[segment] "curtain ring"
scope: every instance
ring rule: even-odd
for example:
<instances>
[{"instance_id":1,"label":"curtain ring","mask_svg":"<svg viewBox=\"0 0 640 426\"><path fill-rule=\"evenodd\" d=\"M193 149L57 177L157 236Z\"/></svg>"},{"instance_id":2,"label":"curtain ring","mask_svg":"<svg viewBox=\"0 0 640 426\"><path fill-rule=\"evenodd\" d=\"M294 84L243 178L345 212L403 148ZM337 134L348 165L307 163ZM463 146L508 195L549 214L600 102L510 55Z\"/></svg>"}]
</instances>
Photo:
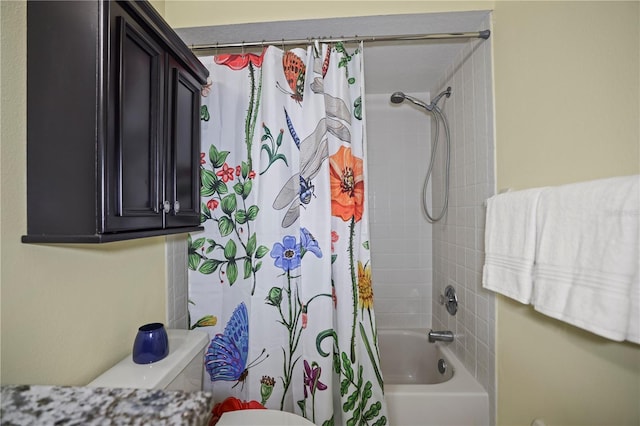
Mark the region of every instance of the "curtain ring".
<instances>
[{"instance_id":1,"label":"curtain ring","mask_svg":"<svg viewBox=\"0 0 640 426\"><path fill-rule=\"evenodd\" d=\"M307 40L308 45L312 47L313 49L314 58L318 58L319 56L317 51L316 48L315 44L313 44L313 40L309 37Z\"/></svg>"},{"instance_id":2,"label":"curtain ring","mask_svg":"<svg viewBox=\"0 0 640 426\"><path fill-rule=\"evenodd\" d=\"M284 39L281 39L281 46L283 51L285 51L285 46Z\"/></svg>"},{"instance_id":3,"label":"curtain ring","mask_svg":"<svg viewBox=\"0 0 640 426\"><path fill-rule=\"evenodd\" d=\"M318 58L321 56L321 51L319 43L319 40L316 38L314 41L314 47L315 57Z\"/></svg>"},{"instance_id":4,"label":"curtain ring","mask_svg":"<svg viewBox=\"0 0 640 426\"><path fill-rule=\"evenodd\" d=\"M245 43L243 40L241 43L241 53L243 57L245 54Z\"/></svg>"}]
</instances>

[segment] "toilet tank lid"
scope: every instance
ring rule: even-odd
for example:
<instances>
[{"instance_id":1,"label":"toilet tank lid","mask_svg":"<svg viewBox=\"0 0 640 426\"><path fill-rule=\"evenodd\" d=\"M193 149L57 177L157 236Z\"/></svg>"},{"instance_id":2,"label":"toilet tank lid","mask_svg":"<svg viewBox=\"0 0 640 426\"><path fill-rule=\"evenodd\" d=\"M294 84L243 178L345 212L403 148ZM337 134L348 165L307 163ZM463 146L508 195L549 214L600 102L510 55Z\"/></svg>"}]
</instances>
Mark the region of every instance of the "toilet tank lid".
<instances>
[{"instance_id":1,"label":"toilet tank lid","mask_svg":"<svg viewBox=\"0 0 640 426\"><path fill-rule=\"evenodd\" d=\"M106 387L152 389L163 389L183 370L194 357L198 356L202 357L209 339L207 333L199 330L189 330L167 329L169 340L169 354L166 358L151 364L137 364L133 362L131 353L114 366L99 376L86 386L92 387Z\"/></svg>"}]
</instances>

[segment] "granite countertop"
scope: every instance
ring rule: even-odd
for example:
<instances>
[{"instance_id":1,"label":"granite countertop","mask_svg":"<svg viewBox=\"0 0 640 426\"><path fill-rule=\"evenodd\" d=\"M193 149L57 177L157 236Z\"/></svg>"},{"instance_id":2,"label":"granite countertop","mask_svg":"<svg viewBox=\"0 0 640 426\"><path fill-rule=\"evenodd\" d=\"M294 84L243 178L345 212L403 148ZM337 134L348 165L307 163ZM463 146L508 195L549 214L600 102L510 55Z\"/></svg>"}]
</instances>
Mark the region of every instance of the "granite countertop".
<instances>
[{"instance_id":1,"label":"granite countertop","mask_svg":"<svg viewBox=\"0 0 640 426\"><path fill-rule=\"evenodd\" d=\"M213 396L205 392L191 392L136 389L76 387L33 385L11 385L1 387L0 414L0 424L4 426L17 425L177 425L208 425L213 405Z\"/></svg>"}]
</instances>

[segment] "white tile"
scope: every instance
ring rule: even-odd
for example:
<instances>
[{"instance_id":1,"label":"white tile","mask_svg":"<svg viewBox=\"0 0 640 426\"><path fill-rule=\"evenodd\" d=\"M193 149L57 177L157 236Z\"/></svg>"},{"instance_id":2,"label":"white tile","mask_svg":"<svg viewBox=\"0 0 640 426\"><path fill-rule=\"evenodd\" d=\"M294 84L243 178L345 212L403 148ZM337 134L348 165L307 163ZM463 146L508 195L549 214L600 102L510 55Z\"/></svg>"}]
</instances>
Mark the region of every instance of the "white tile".
<instances>
[{"instance_id":1,"label":"white tile","mask_svg":"<svg viewBox=\"0 0 640 426\"><path fill-rule=\"evenodd\" d=\"M477 337L479 342L485 345L488 345L489 341L489 328L488 324L485 320L479 319L477 320L476 329Z\"/></svg>"},{"instance_id":2,"label":"white tile","mask_svg":"<svg viewBox=\"0 0 640 426\"><path fill-rule=\"evenodd\" d=\"M379 284L379 281L375 281L373 285L374 292L376 299L381 298L391 298L398 297L398 295L402 295L404 297L412 297L419 298L423 297L426 292L426 286L417 285L415 284L393 283L389 285Z\"/></svg>"},{"instance_id":3,"label":"white tile","mask_svg":"<svg viewBox=\"0 0 640 426\"><path fill-rule=\"evenodd\" d=\"M421 316L417 314L376 314L377 323L380 328L418 328L421 326L422 322Z\"/></svg>"}]
</instances>

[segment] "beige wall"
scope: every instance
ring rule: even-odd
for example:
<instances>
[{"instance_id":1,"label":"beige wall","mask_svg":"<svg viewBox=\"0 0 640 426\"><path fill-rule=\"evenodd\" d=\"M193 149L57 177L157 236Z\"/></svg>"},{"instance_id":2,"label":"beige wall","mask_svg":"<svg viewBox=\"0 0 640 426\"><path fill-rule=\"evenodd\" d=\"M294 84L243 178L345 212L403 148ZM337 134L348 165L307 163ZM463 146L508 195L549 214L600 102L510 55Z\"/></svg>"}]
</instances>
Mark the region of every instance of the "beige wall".
<instances>
[{"instance_id":1,"label":"beige wall","mask_svg":"<svg viewBox=\"0 0 640 426\"><path fill-rule=\"evenodd\" d=\"M160 14L161 16L165 16L165 5L166 1L164 0L149 0L149 1L153 6Z\"/></svg>"},{"instance_id":2,"label":"beige wall","mask_svg":"<svg viewBox=\"0 0 640 426\"><path fill-rule=\"evenodd\" d=\"M495 9L494 56L495 60L498 188L520 189L544 185L553 185L640 172L639 143L639 94L640 64L639 3L587 2L516 3L498 2ZM499 298L497 341L498 395L498 422L504 425L529 425L534 418L542 418L549 425L640 425L640 345L612 342L546 317L523 305L505 298Z\"/></svg>"},{"instance_id":3,"label":"beige wall","mask_svg":"<svg viewBox=\"0 0 640 426\"><path fill-rule=\"evenodd\" d=\"M495 29L493 36L495 65L498 154L497 160L498 186L520 188L567 183L611 176L639 173L639 2L598 2L498 2L494 15Z\"/></svg>"},{"instance_id":4,"label":"beige wall","mask_svg":"<svg viewBox=\"0 0 640 426\"><path fill-rule=\"evenodd\" d=\"M437 12L441 11L482 10L491 9L493 1L347 1L202 1L180 0L165 0L165 18L173 28L258 22L267 22L304 19L314 19L359 16L369 16L393 14Z\"/></svg>"},{"instance_id":5,"label":"beige wall","mask_svg":"<svg viewBox=\"0 0 640 426\"><path fill-rule=\"evenodd\" d=\"M312 18L495 8L494 34L498 187L519 189L639 172L638 135L639 16L638 3L578 2L370 2L207 2L164 1L164 12L170 24L177 27ZM135 325L164 316L164 239L155 239L97 247L24 246L18 241L25 228L25 39L24 4L0 1L2 24L2 95L1 192L2 382L74 384L88 380L104 366L128 351ZM536 417L545 419L548 425L587 424L640 424L640 346L606 341L538 314L527 307L501 298L498 304L498 424L527 425Z\"/></svg>"},{"instance_id":6,"label":"beige wall","mask_svg":"<svg viewBox=\"0 0 640 426\"><path fill-rule=\"evenodd\" d=\"M96 246L82 245L22 245L20 238L26 231L26 7L23 1L0 1L1 60L0 89L1 93L0 152L1 181L0 199L1 327L1 384L26 383L77 385L86 383L130 352L137 327L148 322L165 320L165 281L164 237Z\"/></svg>"}]
</instances>

